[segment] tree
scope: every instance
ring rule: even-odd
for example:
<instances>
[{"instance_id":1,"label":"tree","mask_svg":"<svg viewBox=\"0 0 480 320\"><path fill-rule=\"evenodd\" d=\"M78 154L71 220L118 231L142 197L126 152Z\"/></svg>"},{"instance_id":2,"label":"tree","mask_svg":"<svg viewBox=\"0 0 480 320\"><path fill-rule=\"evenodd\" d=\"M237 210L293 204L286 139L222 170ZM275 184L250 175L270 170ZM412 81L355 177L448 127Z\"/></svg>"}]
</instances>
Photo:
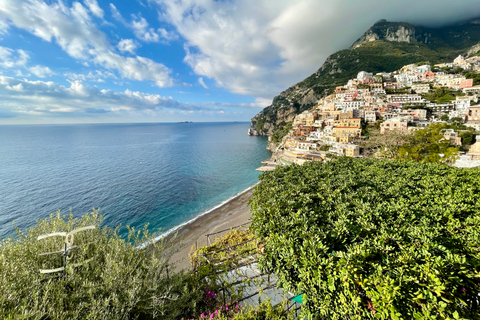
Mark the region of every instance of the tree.
<instances>
[{"instance_id":1,"label":"tree","mask_svg":"<svg viewBox=\"0 0 480 320\"><path fill-rule=\"evenodd\" d=\"M127 240L118 235L118 228L112 229L101 226L102 218L96 210L78 219L52 214L49 219L41 220L25 233L20 232L17 239L10 238L2 241L0 247L0 318L5 319L148 319L156 318L175 319L192 315L204 297L198 284L192 276L183 273L173 274L164 257L163 242L153 242L154 236L145 228L138 231L130 227ZM73 243L79 247L72 249L71 259L64 273L40 274L39 269L57 268L63 264L61 259L53 260L55 255L41 256L37 254L55 251L63 247L63 238L53 237L38 242L37 236L54 232L68 232L76 228L94 225L94 230L75 234ZM143 249L138 247L145 244L149 245Z\"/></svg>"},{"instance_id":2,"label":"tree","mask_svg":"<svg viewBox=\"0 0 480 320\"><path fill-rule=\"evenodd\" d=\"M458 169L443 165L398 161L341 158L327 163L307 163L302 166L279 167L273 172L262 174L251 201L252 215L252 229L264 244L265 252L259 261L263 269L275 272L282 287L295 294L304 294L306 298L303 314L307 319L436 319L478 319L480 312L480 237L480 169Z\"/></svg>"},{"instance_id":3,"label":"tree","mask_svg":"<svg viewBox=\"0 0 480 320\"><path fill-rule=\"evenodd\" d=\"M419 162L432 162L454 163L458 156L459 148L451 145L449 140L443 140L443 130L451 127L446 124L432 124L423 129L415 131L406 137L406 143L399 147L395 158L406 160L413 160Z\"/></svg>"},{"instance_id":4,"label":"tree","mask_svg":"<svg viewBox=\"0 0 480 320\"><path fill-rule=\"evenodd\" d=\"M369 138L361 142L360 146L363 148L365 156L376 154L376 157L389 159L393 159L396 155L399 147L405 143L407 135L407 133L399 130L387 131L383 134L380 134L379 130L371 130L370 133Z\"/></svg>"}]
</instances>

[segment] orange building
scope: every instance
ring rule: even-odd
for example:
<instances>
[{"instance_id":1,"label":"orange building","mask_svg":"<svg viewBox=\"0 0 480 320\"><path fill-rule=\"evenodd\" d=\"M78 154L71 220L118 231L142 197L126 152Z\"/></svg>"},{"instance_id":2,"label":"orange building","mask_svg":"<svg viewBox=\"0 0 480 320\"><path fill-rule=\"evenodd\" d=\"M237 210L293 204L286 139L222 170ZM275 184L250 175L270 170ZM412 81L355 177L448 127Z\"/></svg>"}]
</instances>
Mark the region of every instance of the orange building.
<instances>
[{"instance_id":1,"label":"orange building","mask_svg":"<svg viewBox=\"0 0 480 320\"><path fill-rule=\"evenodd\" d=\"M335 126L342 127L350 127L361 128L361 118L348 118L346 119L341 119L337 121L335 121Z\"/></svg>"}]
</instances>

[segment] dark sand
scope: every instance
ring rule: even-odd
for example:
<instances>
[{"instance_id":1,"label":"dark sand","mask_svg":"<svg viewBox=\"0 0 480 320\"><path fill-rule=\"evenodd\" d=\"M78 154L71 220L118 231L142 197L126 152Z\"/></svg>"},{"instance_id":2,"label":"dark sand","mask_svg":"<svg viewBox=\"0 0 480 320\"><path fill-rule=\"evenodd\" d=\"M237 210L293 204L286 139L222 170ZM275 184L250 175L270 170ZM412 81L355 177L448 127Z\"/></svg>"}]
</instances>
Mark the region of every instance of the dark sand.
<instances>
[{"instance_id":1,"label":"dark sand","mask_svg":"<svg viewBox=\"0 0 480 320\"><path fill-rule=\"evenodd\" d=\"M253 189L250 189L231 200L215 210L200 217L194 221L180 228L176 233L176 237L172 242L173 247L171 249L173 253L169 261L175 266L176 271L184 269L190 269L189 256L192 247L198 246L199 247L207 245L207 239L206 235L248 223L251 216L250 208L247 203L252 198ZM214 236L210 238L213 243ZM217 235L221 237L224 233Z\"/></svg>"}]
</instances>

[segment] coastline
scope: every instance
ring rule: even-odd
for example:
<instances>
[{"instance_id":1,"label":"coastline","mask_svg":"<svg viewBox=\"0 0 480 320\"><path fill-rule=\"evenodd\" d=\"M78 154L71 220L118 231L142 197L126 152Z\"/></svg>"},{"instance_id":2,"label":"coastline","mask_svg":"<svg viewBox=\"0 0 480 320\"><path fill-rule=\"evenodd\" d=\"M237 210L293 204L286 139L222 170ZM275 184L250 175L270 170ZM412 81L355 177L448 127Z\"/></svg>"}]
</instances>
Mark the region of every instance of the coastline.
<instances>
[{"instance_id":1,"label":"coastline","mask_svg":"<svg viewBox=\"0 0 480 320\"><path fill-rule=\"evenodd\" d=\"M184 223L177 227L166 232L160 237L165 237L168 244L168 250L171 254L169 261L177 271L190 268L189 259L189 254L192 247L198 247L207 245L207 240L206 235L248 223L251 216L250 208L248 203L252 196L255 185L245 190L215 207Z\"/></svg>"}]
</instances>

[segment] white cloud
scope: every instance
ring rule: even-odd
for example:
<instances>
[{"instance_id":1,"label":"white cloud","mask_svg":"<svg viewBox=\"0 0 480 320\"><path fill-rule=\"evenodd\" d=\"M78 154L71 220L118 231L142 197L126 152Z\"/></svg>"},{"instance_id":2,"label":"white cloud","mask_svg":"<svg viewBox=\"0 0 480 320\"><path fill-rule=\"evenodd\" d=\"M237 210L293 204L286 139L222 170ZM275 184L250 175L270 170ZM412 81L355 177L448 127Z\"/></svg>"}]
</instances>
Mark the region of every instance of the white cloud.
<instances>
[{"instance_id":1,"label":"white cloud","mask_svg":"<svg viewBox=\"0 0 480 320\"><path fill-rule=\"evenodd\" d=\"M3 47L0 46L0 67L8 69L13 68L23 67L27 64L29 59L29 55L24 51L20 49L18 50L14 50L9 48Z\"/></svg>"},{"instance_id":2,"label":"white cloud","mask_svg":"<svg viewBox=\"0 0 480 320\"><path fill-rule=\"evenodd\" d=\"M476 0L464 0L461 5L451 1L441 0L406 0L386 3L382 0L365 0L361 2L350 0L231 0L227 1L205 0L154 0L160 4L162 20L170 22L187 42L185 46L186 55L185 62L190 65L196 74L214 79L216 83L232 92L262 98L270 98L288 87L310 75L319 68L328 55L348 47L376 21L383 18L393 21L404 21L431 25L475 17L480 11L480 2Z\"/></svg>"},{"instance_id":3,"label":"white cloud","mask_svg":"<svg viewBox=\"0 0 480 320\"><path fill-rule=\"evenodd\" d=\"M84 2L85 4L92 13L96 16L100 18L103 18L104 16L104 11L102 10L98 4L97 0L85 0Z\"/></svg>"},{"instance_id":4,"label":"white cloud","mask_svg":"<svg viewBox=\"0 0 480 320\"><path fill-rule=\"evenodd\" d=\"M35 75L40 78L44 78L48 76L56 74L48 67L44 66L37 65L32 67L31 68L30 66L29 71Z\"/></svg>"},{"instance_id":5,"label":"white cloud","mask_svg":"<svg viewBox=\"0 0 480 320\"><path fill-rule=\"evenodd\" d=\"M197 79L199 80L198 81L201 86L206 89L209 89L207 85L205 83L202 77L201 77Z\"/></svg>"},{"instance_id":6,"label":"white cloud","mask_svg":"<svg viewBox=\"0 0 480 320\"><path fill-rule=\"evenodd\" d=\"M22 1L14 0L2 0L0 4L0 21L6 22L31 33L49 42L55 40L62 49L72 57L84 62L91 62L110 70L115 70L124 78L142 81L146 80L152 81L159 87L173 86L173 80L170 76L171 70L164 65L147 58L138 56L134 57L125 57L115 53L105 34L97 29L92 21L86 8L76 1L71 7L66 7L63 2L57 2L49 5L39 0Z\"/></svg>"},{"instance_id":7,"label":"white cloud","mask_svg":"<svg viewBox=\"0 0 480 320\"><path fill-rule=\"evenodd\" d=\"M67 79L68 80L73 81L78 80L85 81L89 81L103 83L105 82L105 79L110 78L117 79L117 77L112 72L106 71L94 70L96 71L91 71L86 74L81 74L69 72L67 72L63 74Z\"/></svg>"},{"instance_id":8,"label":"white cloud","mask_svg":"<svg viewBox=\"0 0 480 320\"><path fill-rule=\"evenodd\" d=\"M188 104L179 102L170 97L128 90L117 92L110 90L103 90L95 86L90 86L80 80L74 80L70 82L70 87L66 87L53 82L35 81L22 80L4 76L0 76L0 109L6 109L15 114L40 114L45 115L51 113L70 113L72 117L78 116L87 113L113 113L121 111L130 110L143 112L148 110L157 111L166 109L179 110L206 110L206 108L195 104Z\"/></svg>"},{"instance_id":9,"label":"white cloud","mask_svg":"<svg viewBox=\"0 0 480 320\"><path fill-rule=\"evenodd\" d=\"M164 41L168 42L176 40L179 38L177 34L175 32L171 31L167 31L167 30L163 28L160 28L156 30Z\"/></svg>"},{"instance_id":10,"label":"white cloud","mask_svg":"<svg viewBox=\"0 0 480 320\"><path fill-rule=\"evenodd\" d=\"M0 20L0 34L6 34L8 31L9 25L5 22Z\"/></svg>"},{"instance_id":11,"label":"white cloud","mask_svg":"<svg viewBox=\"0 0 480 320\"><path fill-rule=\"evenodd\" d=\"M160 36L156 33L154 28L149 27L148 23L143 17L134 15L134 18L131 24L132 30L133 28L134 33L137 38L146 42L159 42L160 40Z\"/></svg>"},{"instance_id":12,"label":"white cloud","mask_svg":"<svg viewBox=\"0 0 480 320\"><path fill-rule=\"evenodd\" d=\"M119 11L114 4L110 3L110 8L112 15L113 18L119 22L123 23L125 24L126 22L122 16Z\"/></svg>"},{"instance_id":13,"label":"white cloud","mask_svg":"<svg viewBox=\"0 0 480 320\"><path fill-rule=\"evenodd\" d=\"M131 39L121 39L117 46L118 49L122 52L128 52L134 55L137 48L137 47L136 43Z\"/></svg>"},{"instance_id":14,"label":"white cloud","mask_svg":"<svg viewBox=\"0 0 480 320\"><path fill-rule=\"evenodd\" d=\"M172 31L168 31L163 28L159 28L156 30L150 26L146 19L139 14L132 14L132 20L130 23L126 20L115 6L114 4L110 3L110 8L114 19L128 27L133 30L135 36L140 40L145 42L158 43L162 43L167 44L171 41L178 39L178 35Z\"/></svg>"}]
</instances>

